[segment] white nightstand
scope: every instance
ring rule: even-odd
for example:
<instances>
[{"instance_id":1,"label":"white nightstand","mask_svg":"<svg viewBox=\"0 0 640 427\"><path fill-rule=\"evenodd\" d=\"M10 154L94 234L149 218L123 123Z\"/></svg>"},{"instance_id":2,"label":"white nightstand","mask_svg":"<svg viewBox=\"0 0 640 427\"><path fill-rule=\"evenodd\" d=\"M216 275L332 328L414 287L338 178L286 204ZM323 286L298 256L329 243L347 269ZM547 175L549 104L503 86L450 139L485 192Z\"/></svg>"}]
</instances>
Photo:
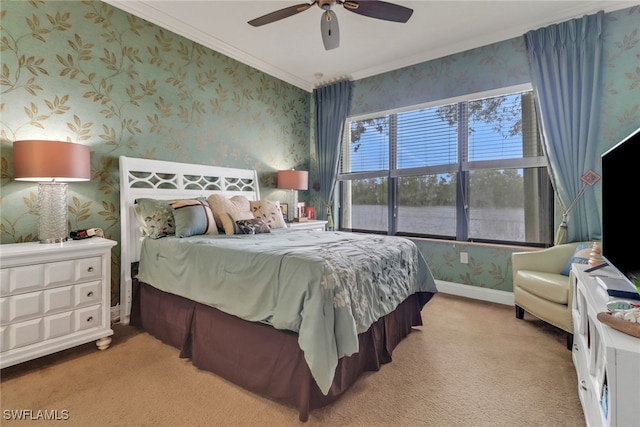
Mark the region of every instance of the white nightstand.
<instances>
[{"instance_id":1,"label":"white nightstand","mask_svg":"<svg viewBox=\"0 0 640 427\"><path fill-rule=\"evenodd\" d=\"M118 242L98 237L55 244L21 243L0 245L0 369L95 340L99 350L105 350L110 344L112 334L110 314L111 249Z\"/></svg>"},{"instance_id":2,"label":"white nightstand","mask_svg":"<svg viewBox=\"0 0 640 427\"><path fill-rule=\"evenodd\" d=\"M309 220L302 222L292 222L287 224L288 227L294 230L308 230L325 231L327 222L326 220Z\"/></svg>"}]
</instances>

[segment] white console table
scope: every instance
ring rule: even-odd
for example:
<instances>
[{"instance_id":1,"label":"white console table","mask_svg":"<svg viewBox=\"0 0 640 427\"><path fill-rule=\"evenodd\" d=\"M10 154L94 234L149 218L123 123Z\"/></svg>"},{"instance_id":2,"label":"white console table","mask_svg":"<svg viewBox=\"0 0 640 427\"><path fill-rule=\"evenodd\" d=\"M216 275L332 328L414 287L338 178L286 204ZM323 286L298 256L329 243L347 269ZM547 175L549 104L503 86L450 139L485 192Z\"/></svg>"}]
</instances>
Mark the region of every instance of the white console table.
<instances>
[{"instance_id":1,"label":"white console table","mask_svg":"<svg viewBox=\"0 0 640 427\"><path fill-rule=\"evenodd\" d=\"M621 277L615 269L608 267L589 273L584 271L588 266L581 264L573 264L574 296L572 311L574 334L574 342L572 352L572 358L577 371L579 396L585 417L588 426L618 427L637 426L640 422L640 339L623 333L600 322L597 318L597 313L607 311L606 302L613 300L597 282L597 275Z\"/></svg>"}]
</instances>

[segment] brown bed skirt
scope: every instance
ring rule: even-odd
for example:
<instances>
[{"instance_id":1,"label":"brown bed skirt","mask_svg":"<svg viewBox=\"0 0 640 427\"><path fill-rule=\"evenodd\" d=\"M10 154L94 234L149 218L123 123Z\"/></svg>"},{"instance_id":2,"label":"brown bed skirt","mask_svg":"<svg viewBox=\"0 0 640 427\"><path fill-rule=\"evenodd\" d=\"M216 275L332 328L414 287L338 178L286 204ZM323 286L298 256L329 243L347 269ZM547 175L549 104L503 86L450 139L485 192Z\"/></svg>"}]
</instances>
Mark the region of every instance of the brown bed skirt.
<instances>
[{"instance_id":1,"label":"brown bed skirt","mask_svg":"<svg viewBox=\"0 0 640 427\"><path fill-rule=\"evenodd\" d=\"M348 389L364 371L379 371L381 364L391 362L391 353L399 342L411 332L413 326L421 326L422 322L420 311L433 294L421 293L412 295L399 305L395 311L380 319L365 332L359 335L359 353L339 360L332 386L327 396L322 394L311 374L297 341L298 336L294 332L279 330L265 324L246 321L213 308L157 289L140 282L132 304L131 324L141 328L163 342L180 349L180 357L190 358L194 366L214 373L233 383L258 394L292 405L298 409L300 421L307 421L310 410L324 406L334 401Z\"/></svg>"}]
</instances>

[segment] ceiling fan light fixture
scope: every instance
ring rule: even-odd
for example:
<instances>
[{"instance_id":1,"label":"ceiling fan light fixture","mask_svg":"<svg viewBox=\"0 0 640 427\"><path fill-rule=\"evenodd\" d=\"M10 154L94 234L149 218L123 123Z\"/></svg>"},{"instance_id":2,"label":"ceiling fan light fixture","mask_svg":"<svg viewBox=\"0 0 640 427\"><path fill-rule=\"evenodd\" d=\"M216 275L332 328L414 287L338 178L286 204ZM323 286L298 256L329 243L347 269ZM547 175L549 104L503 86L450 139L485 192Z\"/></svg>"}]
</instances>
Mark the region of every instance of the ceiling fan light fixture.
<instances>
[{"instance_id":1,"label":"ceiling fan light fixture","mask_svg":"<svg viewBox=\"0 0 640 427\"><path fill-rule=\"evenodd\" d=\"M354 10L358 8L360 4L354 1L344 1L343 4L344 7L348 9Z\"/></svg>"}]
</instances>

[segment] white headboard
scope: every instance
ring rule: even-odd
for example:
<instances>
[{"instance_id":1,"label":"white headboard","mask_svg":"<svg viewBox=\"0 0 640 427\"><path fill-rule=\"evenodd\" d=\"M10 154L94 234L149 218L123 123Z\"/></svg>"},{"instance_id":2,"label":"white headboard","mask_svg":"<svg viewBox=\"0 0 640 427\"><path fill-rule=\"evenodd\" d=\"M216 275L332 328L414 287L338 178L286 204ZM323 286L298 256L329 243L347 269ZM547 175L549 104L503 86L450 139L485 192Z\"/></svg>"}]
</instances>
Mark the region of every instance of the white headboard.
<instances>
[{"instance_id":1,"label":"white headboard","mask_svg":"<svg viewBox=\"0 0 640 427\"><path fill-rule=\"evenodd\" d=\"M240 194L251 200L260 200L257 174L256 170L230 168L135 158L119 156L121 232L121 267L120 290L120 321L125 324L129 323L132 299L132 263L139 261L142 237L135 216L133 206L137 198L150 198L168 200L183 198L207 197L211 194L219 194L229 197Z\"/></svg>"}]
</instances>

